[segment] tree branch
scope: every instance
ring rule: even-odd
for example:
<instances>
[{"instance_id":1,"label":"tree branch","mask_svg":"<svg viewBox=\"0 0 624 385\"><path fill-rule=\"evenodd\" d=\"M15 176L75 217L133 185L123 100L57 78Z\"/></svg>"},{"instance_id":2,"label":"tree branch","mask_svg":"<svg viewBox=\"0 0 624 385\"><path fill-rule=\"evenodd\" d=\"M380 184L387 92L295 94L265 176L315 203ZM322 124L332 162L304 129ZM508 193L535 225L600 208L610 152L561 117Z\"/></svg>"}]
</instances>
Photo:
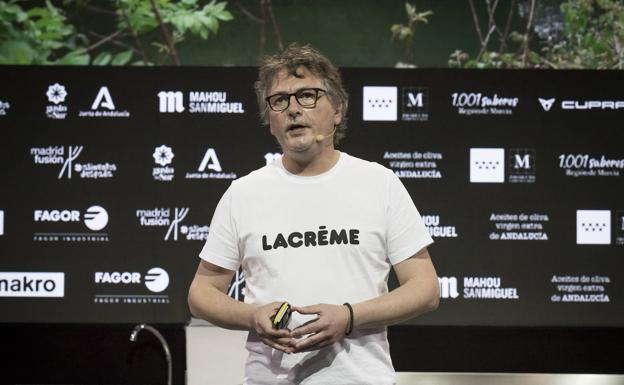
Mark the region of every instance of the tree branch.
<instances>
[{"instance_id":1,"label":"tree branch","mask_svg":"<svg viewBox=\"0 0 624 385\"><path fill-rule=\"evenodd\" d=\"M259 18L246 9L243 5L240 4L240 2L236 1L235 4L244 15L248 17L252 21L260 24L263 23L263 20Z\"/></svg>"},{"instance_id":2,"label":"tree branch","mask_svg":"<svg viewBox=\"0 0 624 385\"><path fill-rule=\"evenodd\" d=\"M175 65L180 65L180 61L173 41L169 32L165 24L162 19L160 12L157 5L154 0L150 0L151 5L157 20L166 43L169 49L169 53Z\"/></svg>"},{"instance_id":3,"label":"tree branch","mask_svg":"<svg viewBox=\"0 0 624 385\"><path fill-rule=\"evenodd\" d=\"M480 28L479 23L478 15L477 15L473 0L469 0L470 8L471 6L471 11L473 18L474 23L481 45L483 45L484 39L483 40L483 35Z\"/></svg>"},{"instance_id":4,"label":"tree branch","mask_svg":"<svg viewBox=\"0 0 624 385\"><path fill-rule=\"evenodd\" d=\"M503 53L506 48L507 40L510 31L513 15L517 0L512 0L509 13L507 19L504 31L501 37L501 45L499 51L499 53Z\"/></svg>"},{"instance_id":5,"label":"tree branch","mask_svg":"<svg viewBox=\"0 0 624 385\"><path fill-rule=\"evenodd\" d=\"M133 27L131 23L126 10L124 6L122 1L118 1L118 6L121 10L124 18L128 27L128 29L134 38L137 47L141 55L144 65L147 65L149 61L146 52L138 35L136 31Z\"/></svg>"},{"instance_id":6,"label":"tree branch","mask_svg":"<svg viewBox=\"0 0 624 385\"><path fill-rule=\"evenodd\" d=\"M525 34L524 37L524 41L523 45L524 45L523 51L524 49L522 61L523 69L524 67L525 69L529 50L528 45L529 37L531 30L533 22L533 18L535 9L535 5L536 1L535 0L531 0L531 6Z\"/></svg>"},{"instance_id":7,"label":"tree branch","mask_svg":"<svg viewBox=\"0 0 624 385\"><path fill-rule=\"evenodd\" d=\"M278 47L280 51L284 49L284 48L281 35L275 17L272 7L271 0L266 0L267 2L267 9L271 19L271 21L276 39L277 39Z\"/></svg>"}]
</instances>

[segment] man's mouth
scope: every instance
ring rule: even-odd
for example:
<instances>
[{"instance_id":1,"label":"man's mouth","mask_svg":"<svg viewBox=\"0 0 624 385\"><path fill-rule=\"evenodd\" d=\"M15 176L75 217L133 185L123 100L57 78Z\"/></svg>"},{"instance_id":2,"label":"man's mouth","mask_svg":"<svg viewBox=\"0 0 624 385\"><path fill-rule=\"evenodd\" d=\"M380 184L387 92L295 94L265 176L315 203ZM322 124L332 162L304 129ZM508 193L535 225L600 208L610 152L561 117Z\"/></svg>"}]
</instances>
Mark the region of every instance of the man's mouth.
<instances>
[{"instance_id":1,"label":"man's mouth","mask_svg":"<svg viewBox=\"0 0 624 385\"><path fill-rule=\"evenodd\" d=\"M306 126L302 124L293 124L289 126L287 130L288 131L294 130L307 127L308 126Z\"/></svg>"}]
</instances>

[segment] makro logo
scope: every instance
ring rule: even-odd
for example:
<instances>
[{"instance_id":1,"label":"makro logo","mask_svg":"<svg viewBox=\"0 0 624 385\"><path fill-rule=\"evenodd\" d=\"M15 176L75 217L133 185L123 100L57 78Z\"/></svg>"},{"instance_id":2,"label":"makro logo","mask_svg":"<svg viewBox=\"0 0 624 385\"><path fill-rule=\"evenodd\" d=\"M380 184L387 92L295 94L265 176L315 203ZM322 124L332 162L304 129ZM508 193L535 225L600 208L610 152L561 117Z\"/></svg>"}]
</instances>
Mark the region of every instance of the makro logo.
<instances>
[{"instance_id":1,"label":"makro logo","mask_svg":"<svg viewBox=\"0 0 624 385\"><path fill-rule=\"evenodd\" d=\"M503 183L505 180L505 173L504 169L505 159L505 150L501 148L470 148L470 183Z\"/></svg>"},{"instance_id":2,"label":"makro logo","mask_svg":"<svg viewBox=\"0 0 624 385\"><path fill-rule=\"evenodd\" d=\"M429 118L428 110L429 106L429 99L428 88L422 87L402 87L402 113L401 118L405 121L427 121Z\"/></svg>"},{"instance_id":3,"label":"makro logo","mask_svg":"<svg viewBox=\"0 0 624 385\"><path fill-rule=\"evenodd\" d=\"M369 86L363 86L363 121L397 121L397 87Z\"/></svg>"},{"instance_id":4,"label":"makro logo","mask_svg":"<svg viewBox=\"0 0 624 385\"><path fill-rule=\"evenodd\" d=\"M33 158L34 165L62 165L58 174L57 178L61 179L65 178L70 179L75 175L82 179L105 179L112 178L117 170L116 164L107 162L106 163L76 162L78 158L85 148L82 145L78 146L68 146L67 149L63 146L34 147L30 149L30 154Z\"/></svg>"},{"instance_id":5,"label":"makro logo","mask_svg":"<svg viewBox=\"0 0 624 385\"><path fill-rule=\"evenodd\" d=\"M224 172L220 161L216 151L214 148L208 148L205 153L197 169L197 172L187 172L185 178L188 179L236 179L237 175L232 172Z\"/></svg>"},{"instance_id":6,"label":"makro logo","mask_svg":"<svg viewBox=\"0 0 624 385\"><path fill-rule=\"evenodd\" d=\"M61 272L0 272L0 297L64 297L64 281L65 275Z\"/></svg>"},{"instance_id":7,"label":"makro logo","mask_svg":"<svg viewBox=\"0 0 624 385\"><path fill-rule=\"evenodd\" d=\"M440 298L448 299L449 298L456 298L459 296L458 287L458 281L456 277L438 277L439 285Z\"/></svg>"},{"instance_id":8,"label":"makro logo","mask_svg":"<svg viewBox=\"0 0 624 385\"><path fill-rule=\"evenodd\" d=\"M129 117L130 113L126 110L121 111L116 109L116 107L108 87L103 85L99 90L89 109L91 110L79 111L78 117Z\"/></svg>"},{"instance_id":9,"label":"makro logo","mask_svg":"<svg viewBox=\"0 0 624 385\"><path fill-rule=\"evenodd\" d=\"M153 179L157 181L161 181L168 182L173 180L175 175L175 168L168 166L172 164L175 155L171 147L164 145L160 145L162 146L156 147L152 155L155 162L160 167L153 167L152 174Z\"/></svg>"},{"instance_id":10,"label":"makro logo","mask_svg":"<svg viewBox=\"0 0 624 385\"><path fill-rule=\"evenodd\" d=\"M164 113L180 113L185 110L184 106L183 93L179 91L161 91L157 94L159 101L159 112Z\"/></svg>"},{"instance_id":11,"label":"makro logo","mask_svg":"<svg viewBox=\"0 0 624 385\"><path fill-rule=\"evenodd\" d=\"M611 210L577 210L576 213L577 229L576 234L576 244L589 244L606 245L611 244Z\"/></svg>"},{"instance_id":12,"label":"makro logo","mask_svg":"<svg viewBox=\"0 0 624 385\"><path fill-rule=\"evenodd\" d=\"M509 155L508 159L509 163L508 174L508 181L511 183L535 183L536 179L536 151L533 149L509 149L508 153Z\"/></svg>"},{"instance_id":13,"label":"makro logo","mask_svg":"<svg viewBox=\"0 0 624 385\"><path fill-rule=\"evenodd\" d=\"M0 236L4 235L4 210L0 210Z\"/></svg>"},{"instance_id":14,"label":"makro logo","mask_svg":"<svg viewBox=\"0 0 624 385\"><path fill-rule=\"evenodd\" d=\"M55 83L48 87L46 94L49 102L54 103L46 106L46 116L51 119L66 119L68 109L66 105L62 104L65 100L68 94L63 84Z\"/></svg>"}]
</instances>

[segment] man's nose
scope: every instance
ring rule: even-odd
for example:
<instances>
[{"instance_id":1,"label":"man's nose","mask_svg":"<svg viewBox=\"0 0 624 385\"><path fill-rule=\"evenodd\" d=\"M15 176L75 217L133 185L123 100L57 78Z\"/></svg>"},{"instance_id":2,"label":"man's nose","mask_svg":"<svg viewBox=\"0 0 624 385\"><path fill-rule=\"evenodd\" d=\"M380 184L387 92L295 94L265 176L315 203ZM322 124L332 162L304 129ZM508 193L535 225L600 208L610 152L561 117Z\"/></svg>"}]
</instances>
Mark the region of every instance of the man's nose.
<instances>
[{"instance_id":1,"label":"man's nose","mask_svg":"<svg viewBox=\"0 0 624 385\"><path fill-rule=\"evenodd\" d=\"M294 94L289 96L289 104L287 110L288 114L300 114L301 110L301 107L297 100L295 95Z\"/></svg>"}]
</instances>

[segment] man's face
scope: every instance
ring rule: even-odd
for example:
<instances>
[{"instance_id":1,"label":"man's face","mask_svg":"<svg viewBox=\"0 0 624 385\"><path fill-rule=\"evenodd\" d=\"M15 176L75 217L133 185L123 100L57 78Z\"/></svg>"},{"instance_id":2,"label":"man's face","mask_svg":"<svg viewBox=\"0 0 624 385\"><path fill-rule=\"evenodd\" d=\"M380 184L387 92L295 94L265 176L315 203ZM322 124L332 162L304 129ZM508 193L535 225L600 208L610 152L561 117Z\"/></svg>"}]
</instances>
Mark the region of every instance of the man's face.
<instances>
[{"instance_id":1,"label":"man's face","mask_svg":"<svg viewBox=\"0 0 624 385\"><path fill-rule=\"evenodd\" d=\"M333 138L329 137L322 142L317 142L316 137L320 134L329 135L341 121L341 110L332 106L329 96L323 93L317 101L315 107L311 108L302 107L297 101L295 97L291 96L288 108L283 111L277 112L269 109L268 115L271 133L275 136L281 146L284 153L293 152L304 152L329 143L333 146ZM305 88L315 88L326 89L323 81L315 76L303 66L296 70L298 77L290 75L287 70L283 69L277 75L266 95L281 93L291 94Z\"/></svg>"}]
</instances>

